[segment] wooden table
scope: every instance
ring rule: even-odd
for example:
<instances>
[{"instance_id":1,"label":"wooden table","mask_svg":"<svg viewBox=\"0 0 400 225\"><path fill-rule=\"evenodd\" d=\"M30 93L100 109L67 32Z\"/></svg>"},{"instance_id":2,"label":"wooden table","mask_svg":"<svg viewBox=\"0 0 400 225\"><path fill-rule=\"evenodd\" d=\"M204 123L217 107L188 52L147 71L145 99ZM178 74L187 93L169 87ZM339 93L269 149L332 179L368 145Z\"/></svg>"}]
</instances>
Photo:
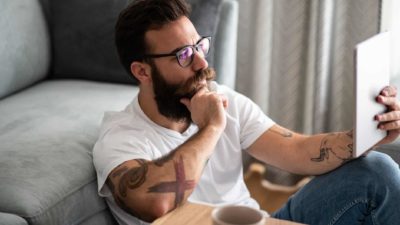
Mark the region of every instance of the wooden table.
<instances>
[{"instance_id":1,"label":"wooden table","mask_svg":"<svg viewBox=\"0 0 400 225\"><path fill-rule=\"evenodd\" d=\"M190 203L187 202L182 206L167 214L153 222L152 225L212 225L211 213L213 209L212 206ZM291 221L280 220L272 218L267 218L266 225L299 225L299 223L289 222Z\"/></svg>"}]
</instances>

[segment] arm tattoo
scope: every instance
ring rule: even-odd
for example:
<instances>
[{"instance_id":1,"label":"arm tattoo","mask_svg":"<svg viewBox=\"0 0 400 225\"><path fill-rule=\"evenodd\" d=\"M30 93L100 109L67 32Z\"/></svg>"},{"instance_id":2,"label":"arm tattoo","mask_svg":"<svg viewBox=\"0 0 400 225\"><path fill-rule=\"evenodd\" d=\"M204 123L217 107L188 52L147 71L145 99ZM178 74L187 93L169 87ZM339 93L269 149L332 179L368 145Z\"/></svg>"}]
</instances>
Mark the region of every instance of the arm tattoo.
<instances>
[{"instance_id":1,"label":"arm tattoo","mask_svg":"<svg viewBox=\"0 0 400 225\"><path fill-rule=\"evenodd\" d=\"M271 128L271 131L282 136L286 138L289 138L293 136L293 134L292 133L288 131L283 129L279 129Z\"/></svg>"},{"instance_id":2,"label":"arm tattoo","mask_svg":"<svg viewBox=\"0 0 400 225\"><path fill-rule=\"evenodd\" d=\"M126 166L121 167L123 168L117 168L117 170L113 173L112 177L115 178L121 176L121 174L125 173L128 169Z\"/></svg>"},{"instance_id":3,"label":"arm tattoo","mask_svg":"<svg viewBox=\"0 0 400 225\"><path fill-rule=\"evenodd\" d=\"M135 167L130 169L122 175L119 185L119 192L122 197L126 197L127 195L127 189L135 189L139 187L145 182L148 169L148 165L147 165L145 160L139 159L135 160L139 163L139 167Z\"/></svg>"},{"instance_id":4,"label":"arm tattoo","mask_svg":"<svg viewBox=\"0 0 400 225\"><path fill-rule=\"evenodd\" d=\"M351 130L347 132L346 135L350 137L352 140L353 138L353 130Z\"/></svg>"},{"instance_id":5,"label":"arm tattoo","mask_svg":"<svg viewBox=\"0 0 400 225\"><path fill-rule=\"evenodd\" d=\"M119 195L117 195L114 183L112 181L110 178L107 178L107 182L106 180L107 185L109 188L114 198L115 203L123 210L128 213L129 213L134 216L140 219L144 220L144 218L141 218L139 214L134 210L125 204L125 203L121 198Z\"/></svg>"},{"instance_id":6,"label":"arm tattoo","mask_svg":"<svg viewBox=\"0 0 400 225\"><path fill-rule=\"evenodd\" d=\"M116 204L122 209L127 212L140 219L145 220L137 213L133 209L126 205L123 199L127 197L127 193L128 189L132 190L137 188L141 186L145 181L148 170L148 166L145 160L138 159L139 167L135 167L130 169L125 166L117 169L112 175L113 178L121 176L118 188L119 194L116 193L116 188L110 178L107 179L107 184L110 190L113 194ZM181 155L178 162L174 161L174 165L176 178L176 181L164 182L159 183L153 186L148 189L148 193L175 193L175 207L179 206L183 202L184 198L185 191L188 190L194 189L195 185L195 180L186 180L186 176L184 166L183 158ZM159 167L163 166L166 162L170 161L175 153L174 152L153 162Z\"/></svg>"},{"instance_id":7,"label":"arm tattoo","mask_svg":"<svg viewBox=\"0 0 400 225\"><path fill-rule=\"evenodd\" d=\"M320 151L319 157L311 158L312 161L317 162L321 162L325 160L329 160L330 156L334 157L340 160L344 163L352 159L353 148L353 144L352 143L346 144L342 143L343 135L342 133L336 133L332 134L329 134L324 137L321 142ZM349 133L344 134L349 137L350 137Z\"/></svg>"},{"instance_id":8,"label":"arm tattoo","mask_svg":"<svg viewBox=\"0 0 400 225\"><path fill-rule=\"evenodd\" d=\"M194 189L195 185L195 184L194 180L186 180L186 177L184 168L184 164L182 156L180 156L179 161L180 162L174 162L175 171L176 175L176 181L164 182L162 182L149 188L148 192L151 193L165 193L174 192L175 194L175 207L176 207L182 203L184 199L184 194L186 190Z\"/></svg>"}]
</instances>

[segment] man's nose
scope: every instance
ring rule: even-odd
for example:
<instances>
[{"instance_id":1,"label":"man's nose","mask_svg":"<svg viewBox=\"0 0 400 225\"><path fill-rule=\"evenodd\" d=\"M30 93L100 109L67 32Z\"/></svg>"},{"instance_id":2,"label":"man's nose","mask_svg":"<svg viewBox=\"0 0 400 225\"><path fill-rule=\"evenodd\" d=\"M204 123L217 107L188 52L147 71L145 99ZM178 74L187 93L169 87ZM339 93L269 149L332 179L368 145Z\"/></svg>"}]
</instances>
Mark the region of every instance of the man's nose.
<instances>
[{"instance_id":1,"label":"man's nose","mask_svg":"<svg viewBox=\"0 0 400 225\"><path fill-rule=\"evenodd\" d=\"M192 67L194 71L200 71L200 70L208 68L208 63L205 57L201 52L195 51L193 60Z\"/></svg>"}]
</instances>

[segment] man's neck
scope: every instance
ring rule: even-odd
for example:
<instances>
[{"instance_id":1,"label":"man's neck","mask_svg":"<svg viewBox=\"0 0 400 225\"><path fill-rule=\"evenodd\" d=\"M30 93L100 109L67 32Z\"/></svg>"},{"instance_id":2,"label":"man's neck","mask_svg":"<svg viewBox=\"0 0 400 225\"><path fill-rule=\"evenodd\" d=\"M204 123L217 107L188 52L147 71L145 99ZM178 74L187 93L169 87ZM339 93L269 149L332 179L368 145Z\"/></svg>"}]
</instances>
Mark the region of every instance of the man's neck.
<instances>
[{"instance_id":1,"label":"man's neck","mask_svg":"<svg viewBox=\"0 0 400 225\"><path fill-rule=\"evenodd\" d=\"M155 123L165 128L176 131L180 133L182 133L187 130L187 129L190 125L190 122L178 122L170 119L166 117L159 113L157 106L157 104L153 96L152 95L141 92L139 92L138 97L138 99L139 105L146 116Z\"/></svg>"}]
</instances>

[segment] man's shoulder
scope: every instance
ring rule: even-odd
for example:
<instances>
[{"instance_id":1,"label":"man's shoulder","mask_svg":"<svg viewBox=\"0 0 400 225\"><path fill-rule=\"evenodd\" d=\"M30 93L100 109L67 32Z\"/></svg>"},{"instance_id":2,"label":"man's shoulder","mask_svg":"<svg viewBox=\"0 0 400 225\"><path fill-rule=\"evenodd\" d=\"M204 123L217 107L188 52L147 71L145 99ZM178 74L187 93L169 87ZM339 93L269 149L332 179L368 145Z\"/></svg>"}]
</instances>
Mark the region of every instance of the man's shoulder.
<instances>
[{"instance_id":1,"label":"man's shoulder","mask_svg":"<svg viewBox=\"0 0 400 225\"><path fill-rule=\"evenodd\" d=\"M143 127L144 121L135 111L133 103L130 103L124 110L120 111L108 111L104 113L103 119L101 124L100 133L100 138L113 133L130 132L137 130L141 130Z\"/></svg>"}]
</instances>

